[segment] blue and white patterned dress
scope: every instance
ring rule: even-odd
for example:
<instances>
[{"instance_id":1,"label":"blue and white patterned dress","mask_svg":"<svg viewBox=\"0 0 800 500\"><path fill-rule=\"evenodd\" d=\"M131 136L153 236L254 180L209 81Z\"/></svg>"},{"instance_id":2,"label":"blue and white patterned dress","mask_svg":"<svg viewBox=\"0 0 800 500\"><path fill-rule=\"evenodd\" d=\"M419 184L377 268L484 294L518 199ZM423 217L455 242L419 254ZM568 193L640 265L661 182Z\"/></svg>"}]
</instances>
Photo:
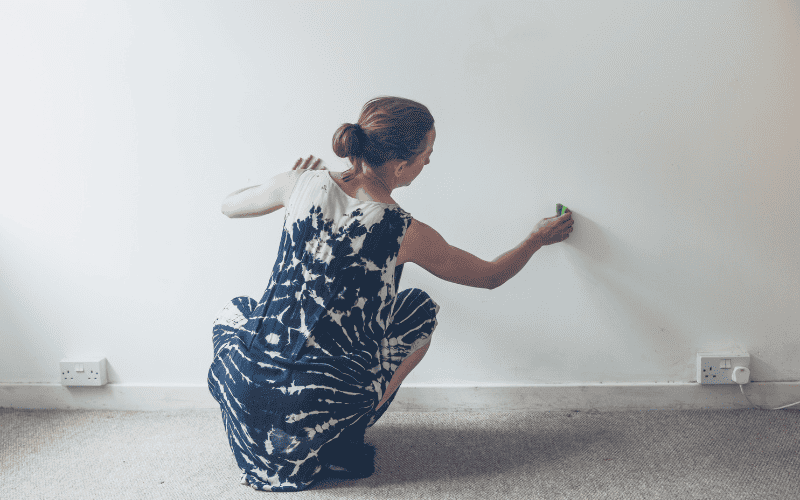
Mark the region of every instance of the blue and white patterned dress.
<instances>
[{"instance_id":1,"label":"blue and white patterned dress","mask_svg":"<svg viewBox=\"0 0 800 500\"><path fill-rule=\"evenodd\" d=\"M239 481L258 490L295 491L307 489L319 478L324 465L318 459L319 450L353 424L372 426L388 408L394 397L374 412L395 370L408 355L428 343L437 323L438 304L420 288L396 292L403 266L395 266L399 250L412 216L397 204L363 201L348 196L333 180L327 170L307 170L300 175L287 205L280 249L267 287L260 301L245 296L233 298L219 313L213 324L214 358L208 373L208 388L219 404L232 451L242 473Z\"/></svg>"}]
</instances>

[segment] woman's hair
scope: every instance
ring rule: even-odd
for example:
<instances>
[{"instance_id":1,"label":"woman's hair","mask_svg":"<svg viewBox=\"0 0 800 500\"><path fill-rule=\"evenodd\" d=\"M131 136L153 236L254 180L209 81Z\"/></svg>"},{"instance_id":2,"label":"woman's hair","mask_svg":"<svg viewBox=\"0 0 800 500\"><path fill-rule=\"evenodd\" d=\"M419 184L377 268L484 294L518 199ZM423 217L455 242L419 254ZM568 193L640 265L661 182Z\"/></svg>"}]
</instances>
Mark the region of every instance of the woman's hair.
<instances>
[{"instance_id":1,"label":"woman's hair","mask_svg":"<svg viewBox=\"0 0 800 500\"><path fill-rule=\"evenodd\" d=\"M343 174L343 180L349 181L361 171L364 162L374 168L381 168L388 160L411 160L424 151L427 146L425 140L428 133L433 127L434 120L427 107L417 102L403 98L387 96L380 96L369 101L363 107L357 124L342 124L334 134L332 143L334 153L339 157L348 158L354 166Z\"/></svg>"}]
</instances>

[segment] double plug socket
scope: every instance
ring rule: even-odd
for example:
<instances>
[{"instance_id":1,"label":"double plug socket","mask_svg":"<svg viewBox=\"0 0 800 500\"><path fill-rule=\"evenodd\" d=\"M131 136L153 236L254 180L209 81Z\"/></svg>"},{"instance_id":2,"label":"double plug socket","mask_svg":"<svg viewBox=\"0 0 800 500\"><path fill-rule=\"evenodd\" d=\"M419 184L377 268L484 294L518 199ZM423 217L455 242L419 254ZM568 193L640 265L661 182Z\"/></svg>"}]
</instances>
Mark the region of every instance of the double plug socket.
<instances>
[{"instance_id":1,"label":"double plug socket","mask_svg":"<svg viewBox=\"0 0 800 500\"><path fill-rule=\"evenodd\" d=\"M61 385L66 386L101 386L107 384L107 363L106 358L82 358L80 359L63 359L60 361Z\"/></svg>"},{"instance_id":2,"label":"double plug socket","mask_svg":"<svg viewBox=\"0 0 800 500\"><path fill-rule=\"evenodd\" d=\"M750 382L750 358L749 353L740 351L731 351L727 352L697 352L697 382L701 384L745 384Z\"/></svg>"}]
</instances>

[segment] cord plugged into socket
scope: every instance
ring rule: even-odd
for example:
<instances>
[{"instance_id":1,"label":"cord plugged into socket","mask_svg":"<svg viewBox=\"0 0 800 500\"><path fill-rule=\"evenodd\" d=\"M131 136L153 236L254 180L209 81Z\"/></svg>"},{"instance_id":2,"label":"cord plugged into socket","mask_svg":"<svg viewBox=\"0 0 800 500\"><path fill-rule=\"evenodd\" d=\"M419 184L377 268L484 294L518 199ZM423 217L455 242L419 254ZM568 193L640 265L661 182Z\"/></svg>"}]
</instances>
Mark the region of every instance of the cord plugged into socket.
<instances>
[{"instance_id":1,"label":"cord plugged into socket","mask_svg":"<svg viewBox=\"0 0 800 500\"><path fill-rule=\"evenodd\" d=\"M749 383L750 378L750 370L746 367L738 366L733 369L731 374L731 378L735 384L745 384Z\"/></svg>"}]
</instances>

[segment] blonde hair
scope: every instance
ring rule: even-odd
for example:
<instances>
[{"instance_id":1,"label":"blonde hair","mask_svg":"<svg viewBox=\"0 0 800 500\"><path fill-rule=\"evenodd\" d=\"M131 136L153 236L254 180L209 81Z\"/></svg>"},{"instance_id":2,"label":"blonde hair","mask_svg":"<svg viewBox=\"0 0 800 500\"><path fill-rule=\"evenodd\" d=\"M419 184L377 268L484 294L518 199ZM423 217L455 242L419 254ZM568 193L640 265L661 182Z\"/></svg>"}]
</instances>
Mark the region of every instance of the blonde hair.
<instances>
[{"instance_id":1,"label":"blonde hair","mask_svg":"<svg viewBox=\"0 0 800 500\"><path fill-rule=\"evenodd\" d=\"M434 125L434 120L427 107L417 102L399 97L381 96L372 99L366 103L356 124L342 124L334 134L332 142L334 153L339 157L348 158L354 166L343 174L343 180L348 181L363 171L364 162L374 168L380 168L387 162L393 160L408 161L422 153L427 147L425 140L427 135Z\"/></svg>"}]
</instances>

